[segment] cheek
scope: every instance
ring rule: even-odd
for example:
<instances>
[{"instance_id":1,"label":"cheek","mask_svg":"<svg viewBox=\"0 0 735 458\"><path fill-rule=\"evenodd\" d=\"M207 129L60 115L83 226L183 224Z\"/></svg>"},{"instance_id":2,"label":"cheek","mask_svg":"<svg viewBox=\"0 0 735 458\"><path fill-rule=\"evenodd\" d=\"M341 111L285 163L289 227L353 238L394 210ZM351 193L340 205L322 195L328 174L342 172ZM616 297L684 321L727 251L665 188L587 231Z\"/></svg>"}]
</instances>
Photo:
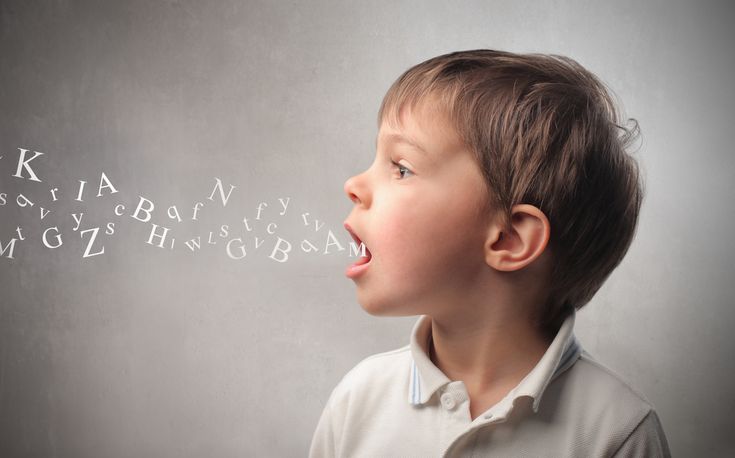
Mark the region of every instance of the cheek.
<instances>
[{"instance_id":1,"label":"cheek","mask_svg":"<svg viewBox=\"0 0 735 458\"><path fill-rule=\"evenodd\" d=\"M406 265L414 262L424 256L427 250L427 224L415 207L398 204L392 206L383 213L375 229L379 235L375 241L380 244L376 247L384 266L392 270L396 270L399 274L403 272Z\"/></svg>"},{"instance_id":2,"label":"cheek","mask_svg":"<svg viewBox=\"0 0 735 458\"><path fill-rule=\"evenodd\" d=\"M382 221L378 230L380 234L380 244L379 248L382 255L394 257L409 252L415 252L419 241L414 238L416 227L412 224L415 220L408 214L402 212L398 212Z\"/></svg>"},{"instance_id":3,"label":"cheek","mask_svg":"<svg viewBox=\"0 0 735 458\"><path fill-rule=\"evenodd\" d=\"M455 215L448 214L444 209L449 207L424 202L416 203L407 204L393 208L382 221L378 230L380 234L380 252L386 261L390 260L391 266L404 273L406 269L414 269L424 267L440 258L446 258L453 250L457 250L456 242L462 238L461 229L451 222L457 222Z\"/></svg>"}]
</instances>

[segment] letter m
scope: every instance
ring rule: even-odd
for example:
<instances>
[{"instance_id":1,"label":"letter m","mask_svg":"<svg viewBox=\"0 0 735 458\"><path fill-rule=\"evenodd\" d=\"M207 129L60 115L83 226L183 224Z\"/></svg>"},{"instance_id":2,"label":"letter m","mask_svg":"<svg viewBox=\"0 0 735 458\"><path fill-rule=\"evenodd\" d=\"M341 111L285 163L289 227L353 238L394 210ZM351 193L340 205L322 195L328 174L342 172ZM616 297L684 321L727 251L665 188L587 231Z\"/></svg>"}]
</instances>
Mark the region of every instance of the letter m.
<instances>
[{"instance_id":1,"label":"letter m","mask_svg":"<svg viewBox=\"0 0 735 458\"><path fill-rule=\"evenodd\" d=\"M15 259L13 257L14 246L17 239L13 238L6 246L3 246L2 242L0 242L0 256L1 258L8 249L9 251L9 255L8 253L7 258L11 259Z\"/></svg>"}]
</instances>

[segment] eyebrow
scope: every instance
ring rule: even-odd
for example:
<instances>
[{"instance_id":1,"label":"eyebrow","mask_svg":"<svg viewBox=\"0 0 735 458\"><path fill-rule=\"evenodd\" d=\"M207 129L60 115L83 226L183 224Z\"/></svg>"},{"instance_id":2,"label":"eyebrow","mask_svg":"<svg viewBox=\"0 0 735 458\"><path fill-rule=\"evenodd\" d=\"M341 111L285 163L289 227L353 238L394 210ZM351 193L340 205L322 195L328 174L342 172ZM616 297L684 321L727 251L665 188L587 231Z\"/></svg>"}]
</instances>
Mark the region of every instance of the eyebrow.
<instances>
[{"instance_id":1,"label":"eyebrow","mask_svg":"<svg viewBox=\"0 0 735 458\"><path fill-rule=\"evenodd\" d=\"M399 143L403 143L408 145L412 147L420 152L424 154L428 154L425 149L416 142L415 142L410 139L399 134L388 134L383 137L386 142ZM377 147L378 140L376 137L376 149Z\"/></svg>"}]
</instances>

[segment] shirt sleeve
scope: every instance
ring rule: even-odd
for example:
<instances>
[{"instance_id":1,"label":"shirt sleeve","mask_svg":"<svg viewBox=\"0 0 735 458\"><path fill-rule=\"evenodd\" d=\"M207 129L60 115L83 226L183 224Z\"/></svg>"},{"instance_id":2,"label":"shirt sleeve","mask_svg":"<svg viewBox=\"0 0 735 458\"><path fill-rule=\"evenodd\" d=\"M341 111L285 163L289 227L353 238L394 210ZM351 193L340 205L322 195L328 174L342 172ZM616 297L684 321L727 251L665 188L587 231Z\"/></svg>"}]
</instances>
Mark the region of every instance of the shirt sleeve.
<instances>
[{"instance_id":1,"label":"shirt sleeve","mask_svg":"<svg viewBox=\"0 0 735 458\"><path fill-rule=\"evenodd\" d=\"M333 424L333 419L331 403L332 398L331 395L325 407L322 412L313 436L309 453L309 458L329 458L336 457L336 439Z\"/></svg>"},{"instance_id":2,"label":"shirt sleeve","mask_svg":"<svg viewBox=\"0 0 735 458\"><path fill-rule=\"evenodd\" d=\"M632 432L613 456L613 458L636 458L640 457L653 458L671 458L668 442L656 411L652 409L647 415Z\"/></svg>"}]
</instances>

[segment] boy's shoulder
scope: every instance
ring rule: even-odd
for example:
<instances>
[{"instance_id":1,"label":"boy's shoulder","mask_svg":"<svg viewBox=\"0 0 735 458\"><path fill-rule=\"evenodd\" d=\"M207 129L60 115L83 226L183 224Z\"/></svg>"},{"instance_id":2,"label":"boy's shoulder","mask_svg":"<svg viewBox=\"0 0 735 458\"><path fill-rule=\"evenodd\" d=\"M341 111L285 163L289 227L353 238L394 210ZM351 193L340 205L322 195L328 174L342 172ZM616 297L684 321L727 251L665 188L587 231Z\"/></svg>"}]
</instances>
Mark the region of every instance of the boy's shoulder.
<instances>
[{"instance_id":1,"label":"boy's shoulder","mask_svg":"<svg viewBox=\"0 0 735 458\"><path fill-rule=\"evenodd\" d=\"M374 354L363 359L350 369L335 386L327 402L328 405L348 415L358 412L367 413L373 409L388 405L395 406L408 405L407 386L407 380L410 374L412 357L410 346L406 345L397 349Z\"/></svg>"},{"instance_id":2,"label":"boy's shoulder","mask_svg":"<svg viewBox=\"0 0 735 458\"><path fill-rule=\"evenodd\" d=\"M573 370L569 375L576 379L580 383L584 383L590 393L600 398L610 398L610 400L617 402L625 401L640 405L642 409L648 409L653 408L653 404L649 400L643 393L635 388L628 379L598 360L592 355L584 349L582 349L578 361L573 365Z\"/></svg>"},{"instance_id":3,"label":"boy's shoulder","mask_svg":"<svg viewBox=\"0 0 735 458\"><path fill-rule=\"evenodd\" d=\"M559 376L558 384L555 378L548 387L544 397L560 398L572 413L586 412L591 416L617 418L643 419L650 411L655 410L653 403L640 391L633 386L628 379L598 360L582 348L579 358L569 370Z\"/></svg>"},{"instance_id":4,"label":"boy's shoulder","mask_svg":"<svg viewBox=\"0 0 735 458\"><path fill-rule=\"evenodd\" d=\"M573 432L581 437L574 446L583 445L584 450L606 450L610 447L618 452L615 456L670 456L667 440L657 412L652 402L623 376L598 360L583 349L578 358L570 368L551 381L544 393L536 417L542 423L549 425L555 433L562 434Z\"/></svg>"},{"instance_id":5,"label":"boy's shoulder","mask_svg":"<svg viewBox=\"0 0 735 458\"><path fill-rule=\"evenodd\" d=\"M541 404L553 404L561 408L560 401L571 411L585 411L592 415L599 415L605 412L609 415L643 417L654 408L653 404L625 378L611 368L600 362L592 355L582 348L576 361L567 368L552 377L542 395ZM400 390L407 390L407 384L411 376L412 360L410 344L396 349L371 355L361 360L346 373L335 388L332 396L345 400L359 398L366 402L365 397L373 397L377 400L383 399L387 393L400 394Z\"/></svg>"}]
</instances>

